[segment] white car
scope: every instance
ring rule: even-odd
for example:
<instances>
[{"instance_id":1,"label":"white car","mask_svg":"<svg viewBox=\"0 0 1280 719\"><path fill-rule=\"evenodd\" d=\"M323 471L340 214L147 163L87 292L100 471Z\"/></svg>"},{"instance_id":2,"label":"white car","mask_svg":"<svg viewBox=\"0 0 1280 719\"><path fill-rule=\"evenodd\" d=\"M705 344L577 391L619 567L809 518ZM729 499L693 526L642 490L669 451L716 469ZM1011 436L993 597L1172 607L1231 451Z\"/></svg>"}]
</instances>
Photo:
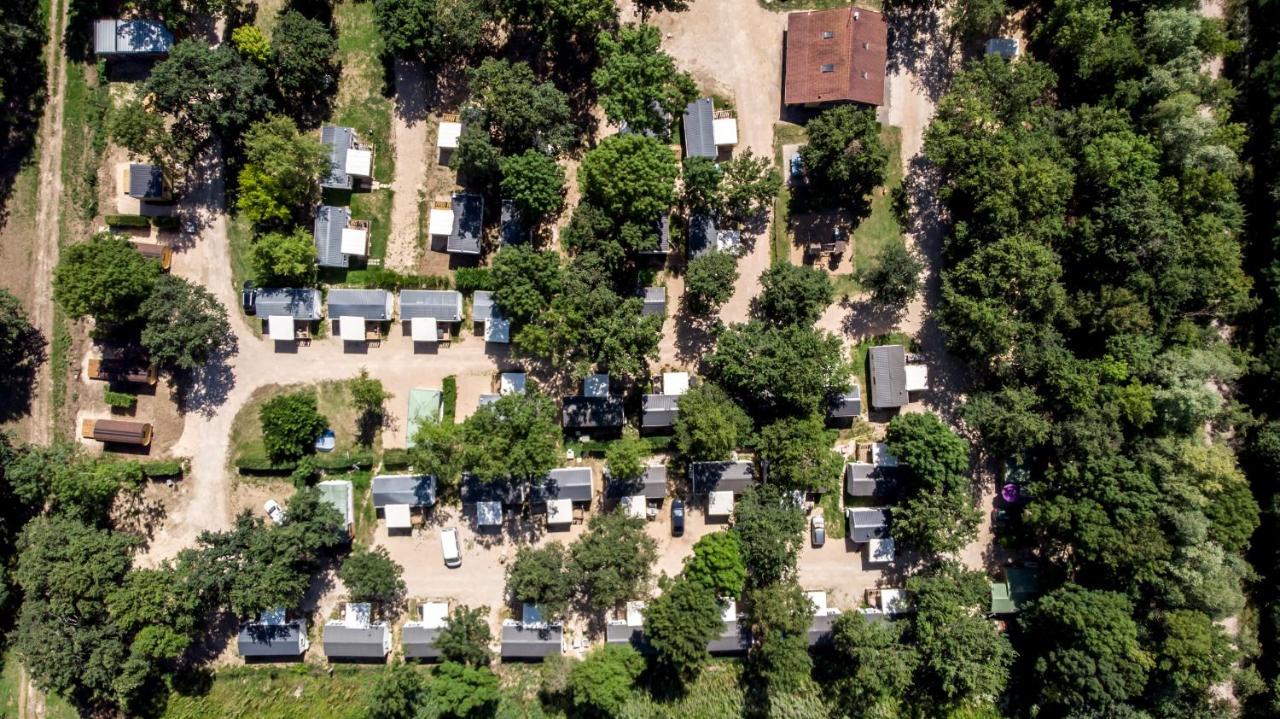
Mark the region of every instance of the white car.
<instances>
[{"instance_id":1,"label":"white car","mask_svg":"<svg viewBox=\"0 0 1280 719\"><path fill-rule=\"evenodd\" d=\"M284 518L284 512L281 506L273 498L264 504L264 510L268 516L274 523L279 524L283 522Z\"/></svg>"}]
</instances>

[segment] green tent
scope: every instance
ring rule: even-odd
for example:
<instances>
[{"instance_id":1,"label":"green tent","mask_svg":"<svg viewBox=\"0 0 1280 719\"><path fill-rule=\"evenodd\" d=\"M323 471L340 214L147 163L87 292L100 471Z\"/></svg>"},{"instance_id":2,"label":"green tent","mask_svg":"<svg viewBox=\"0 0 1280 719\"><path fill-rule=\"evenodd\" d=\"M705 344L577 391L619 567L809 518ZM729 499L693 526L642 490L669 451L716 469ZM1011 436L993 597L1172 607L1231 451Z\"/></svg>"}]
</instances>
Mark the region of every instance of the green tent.
<instances>
[{"instance_id":1,"label":"green tent","mask_svg":"<svg viewBox=\"0 0 1280 719\"><path fill-rule=\"evenodd\" d=\"M433 389L412 389L408 397L408 405L406 443L407 448L414 448L414 438L422 422L438 422L442 420L443 414L442 391Z\"/></svg>"},{"instance_id":2,"label":"green tent","mask_svg":"<svg viewBox=\"0 0 1280 719\"><path fill-rule=\"evenodd\" d=\"M991 594L990 613L994 615L1007 615L1017 613L1023 605L1035 599L1039 594L1038 577L1035 569L1027 567L1008 567L1005 573L1005 581L991 584Z\"/></svg>"}]
</instances>

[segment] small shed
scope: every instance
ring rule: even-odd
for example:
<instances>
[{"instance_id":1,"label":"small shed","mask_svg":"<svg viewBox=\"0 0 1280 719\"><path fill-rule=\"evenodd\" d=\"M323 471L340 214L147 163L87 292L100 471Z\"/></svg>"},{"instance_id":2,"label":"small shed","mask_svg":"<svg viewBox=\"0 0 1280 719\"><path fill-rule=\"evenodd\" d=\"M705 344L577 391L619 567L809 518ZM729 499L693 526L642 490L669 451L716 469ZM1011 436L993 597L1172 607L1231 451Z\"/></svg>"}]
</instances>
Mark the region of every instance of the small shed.
<instances>
[{"instance_id":1,"label":"small shed","mask_svg":"<svg viewBox=\"0 0 1280 719\"><path fill-rule=\"evenodd\" d=\"M413 475L376 475L371 482L372 501L376 511L392 505L423 508L433 506L436 501L436 481L434 476L419 474Z\"/></svg>"},{"instance_id":2,"label":"small shed","mask_svg":"<svg viewBox=\"0 0 1280 719\"><path fill-rule=\"evenodd\" d=\"M283 316L306 322L319 321L322 317L322 306L320 290L312 288L263 288L255 291L254 307L257 315L266 317Z\"/></svg>"},{"instance_id":3,"label":"small shed","mask_svg":"<svg viewBox=\"0 0 1280 719\"><path fill-rule=\"evenodd\" d=\"M828 403L827 419L830 423L848 425L852 420L861 416L862 411L860 387L856 379L850 391L837 396Z\"/></svg>"},{"instance_id":4,"label":"small shed","mask_svg":"<svg viewBox=\"0 0 1280 719\"><path fill-rule=\"evenodd\" d=\"M437 146L441 161L445 162L452 151L458 148L463 126L461 122L454 120L443 120L439 123L437 135Z\"/></svg>"},{"instance_id":5,"label":"small shed","mask_svg":"<svg viewBox=\"0 0 1280 719\"><path fill-rule=\"evenodd\" d=\"M270 338L275 341L292 341L296 339L296 332L295 321L292 317L280 315L271 315L267 317L268 327L268 334Z\"/></svg>"},{"instance_id":6,"label":"small shed","mask_svg":"<svg viewBox=\"0 0 1280 719\"><path fill-rule=\"evenodd\" d=\"M928 389L928 368L926 364L913 362L905 365L904 369L905 381L905 388L908 393L924 391Z\"/></svg>"},{"instance_id":7,"label":"small shed","mask_svg":"<svg viewBox=\"0 0 1280 719\"><path fill-rule=\"evenodd\" d=\"M406 504L389 504L383 507L384 518L389 532L394 531L402 533L412 530L412 511L410 506Z\"/></svg>"},{"instance_id":8,"label":"small shed","mask_svg":"<svg viewBox=\"0 0 1280 719\"><path fill-rule=\"evenodd\" d=\"M338 317L339 331L339 338L345 342L362 342L367 341L366 328L366 320L362 317L347 315L343 315Z\"/></svg>"},{"instance_id":9,"label":"small shed","mask_svg":"<svg viewBox=\"0 0 1280 719\"><path fill-rule=\"evenodd\" d=\"M726 517L732 515L735 502L735 495L733 491L729 490L717 490L709 492L708 496L707 515L711 517Z\"/></svg>"},{"instance_id":10,"label":"small shed","mask_svg":"<svg viewBox=\"0 0 1280 719\"><path fill-rule=\"evenodd\" d=\"M663 394L674 396L680 396L687 392L690 386L690 375L686 372L667 372L662 375Z\"/></svg>"},{"instance_id":11,"label":"small shed","mask_svg":"<svg viewBox=\"0 0 1280 719\"><path fill-rule=\"evenodd\" d=\"M484 338L487 343L508 344L510 341L510 321L501 317L491 317L485 321L484 328Z\"/></svg>"},{"instance_id":12,"label":"small shed","mask_svg":"<svg viewBox=\"0 0 1280 719\"><path fill-rule=\"evenodd\" d=\"M441 652L435 647L435 639L447 624L449 608L446 602L425 602L419 605L419 615L417 619L406 623L402 630L402 646L405 660L438 661L441 657Z\"/></svg>"},{"instance_id":13,"label":"small shed","mask_svg":"<svg viewBox=\"0 0 1280 719\"><path fill-rule=\"evenodd\" d=\"M262 612L258 621L243 623L237 638L237 650L239 655L249 661L300 661L310 645L307 634L305 621L300 619L290 621L284 609L275 609Z\"/></svg>"},{"instance_id":14,"label":"small shed","mask_svg":"<svg viewBox=\"0 0 1280 719\"><path fill-rule=\"evenodd\" d=\"M108 444L119 444L148 447L152 438L153 427L150 423L133 422L118 420L90 419L84 421L82 425L82 438L91 439Z\"/></svg>"},{"instance_id":15,"label":"small shed","mask_svg":"<svg viewBox=\"0 0 1280 719\"><path fill-rule=\"evenodd\" d=\"M429 235L432 237L442 237L446 238L450 237L453 230L454 222L454 212L452 208L431 207L429 215Z\"/></svg>"},{"instance_id":16,"label":"small shed","mask_svg":"<svg viewBox=\"0 0 1280 719\"><path fill-rule=\"evenodd\" d=\"M546 503L547 507L546 518L548 526L567 526L572 524L573 520L573 500L569 499L550 499Z\"/></svg>"},{"instance_id":17,"label":"small shed","mask_svg":"<svg viewBox=\"0 0 1280 719\"><path fill-rule=\"evenodd\" d=\"M435 317L415 317L410 320L410 332L412 341L417 342L434 343L440 340L440 330Z\"/></svg>"},{"instance_id":18,"label":"small shed","mask_svg":"<svg viewBox=\"0 0 1280 719\"><path fill-rule=\"evenodd\" d=\"M399 294L400 302L400 320L405 321L421 318L430 318L442 323L461 322L463 314L463 297L460 292L453 290L401 290Z\"/></svg>"},{"instance_id":19,"label":"small shed","mask_svg":"<svg viewBox=\"0 0 1280 719\"><path fill-rule=\"evenodd\" d=\"M325 480L316 484L321 500L338 510L343 519L343 526L349 530L353 527L354 516L353 501L353 484L347 480Z\"/></svg>"},{"instance_id":20,"label":"small shed","mask_svg":"<svg viewBox=\"0 0 1280 719\"><path fill-rule=\"evenodd\" d=\"M481 247L484 205L482 195L467 193L455 193L452 197L453 222L446 249L448 253L478 255Z\"/></svg>"},{"instance_id":21,"label":"small shed","mask_svg":"<svg viewBox=\"0 0 1280 719\"><path fill-rule=\"evenodd\" d=\"M846 517L848 525L848 537L850 541L859 544L866 543L874 539L888 537L889 519L889 509L884 507L876 507L854 508L846 508Z\"/></svg>"},{"instance_id":22,"label":"small shed","mask_svg":"<svg viewBox=\"0 0 1280 719\"><path fill-rule=\"evenodd\" d=\"M392 317L393 309L393 297L389 291L378 289L357 289L335 288L328 291L328 316L333 317L352 317L375 322L389 321ZM363 340L363 324L361 324L361 336Z\"/></svg>"},{"instance_id":23,"label":"small shed","mask_svg":"<svg viewBox=\"0 0 1280 719\"><path fill-rule=\"evenodd\" d=\"M614 397L567 397L562 400L562 426L568 430L613 430L620 429L626 421L622 399Z\"/></svg>"},{"instance_id":24,"label":"small shed","mask_svg":"<svg viewBox=\"0 0 1280 719\"><path fill-rule=\"evenodd\" d=\"M640 519L647 519L647 503L646 498L642 495L623 496L619 501L619 504L628 516Z\"/></svg>"},{"instance_id":25,"label":"small shed","mask_svg":"<svg viewBox=\"0 0 1280 719\"><path fill-rule=\"evenodd\" d=\"M609 396L610 380L608 374L595 374L586 376L583 380L583 396L587 397L604 398Z\"/></svg>"},{"instance_id":26,"label":"small shed","mask_svg":"<svg viewBox=\"0 0 1280 719\"><path fill-rule=\"evenodd\" d=\"M666 288L660 286L644 288L643 298L642 315L652 315L665 316L666 312Z\"/></svg>"},{"instance_id":27,"label":"small shed","mask_svg":"<svg viewBox=\"0 0 1280 719\"><path fill-rule=\"evenodd\" d=\"M94 53L103 56L126 56L137 57L160 56L168 54L173 44L173 35L162 23L151 20L136 20L105 19L94 22Z\"/></svg>"},{"instance_id":28,"label":"small shed","mask_svg":"<svg viewBox=\"0 0 1280 719\"><path fill-rule=\"evenodd\" d=\"M871 380L871 406L877 409L887 409L900 408L909 402L907 386L905 351L903 345L884 345L870 348L869 357Z\"/></svg>"},{"instance_id":29,"label":"small shed","mask_svg":"<svg viewBox=\"0 0 1280 719\"><path fill-rule=\"evenodd\" d=\"M525 372L505 372L500 374L499 379L499 395L506 395L511 394L524 395L526 392L527 376Z\"/></svg>"},{"instance_id":30,"label":"small shed","mask_svg":"<svg viewBox=\"0 0 1280 719\"><path fill-rule=\"evenodd\" d=\"M130 163L127 168L127 195L142 201L168 201L171 196L163 169L159 165L139 163Z\"/></svg>"}]
</instances>

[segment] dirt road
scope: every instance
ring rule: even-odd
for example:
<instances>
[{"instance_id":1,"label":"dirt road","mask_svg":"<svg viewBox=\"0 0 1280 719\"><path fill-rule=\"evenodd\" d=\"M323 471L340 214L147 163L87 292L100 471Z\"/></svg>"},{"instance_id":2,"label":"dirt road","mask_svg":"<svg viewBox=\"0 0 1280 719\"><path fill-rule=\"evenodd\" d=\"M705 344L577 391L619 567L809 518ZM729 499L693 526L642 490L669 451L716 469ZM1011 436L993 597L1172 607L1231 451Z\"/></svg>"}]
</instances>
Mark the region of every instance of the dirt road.
<instances>
[{"instance_id":1,"label":"dirt road","mask_svg":"<svg viewBox=\"0 0 1280 719\"><path fill-rule=\"evenodd\" d=\"M59 214L62 196L63 101L66 82L66 58L62 51L60 40L64 32L69 0L62 0L49 12L49 41L46 48L47 86L49 95L41 122L38 145L39 159L39 186L37 198L36 235L37 248L32 274L41 280L34 283L34 296L32 302L32 322L46 338L53 338L54 317L51 293L53 268L57 265L59 253ZM39 369L31 408L30 441L44 444L49 441L53 422L51 396L53 383L63 379L54 376L50 363L46 362Z\"/></svg>"},{"instance_id":2,"label":"dirt road","mask_svg":"<svg viewBox=\"0 0 1280 719\"><path fill-rule=\"evenodd\" d=\"M395 64L396 99L392 122L392 131L396 162L392 187L393 193L390 234L384 262L387 268L403 272L413 272L417 269L419 230L419 201L426 184L428 147L434 150L434 138L427 138L428 90L424 69L420 63L396 59Z\"/></svg>"}]
</instances>

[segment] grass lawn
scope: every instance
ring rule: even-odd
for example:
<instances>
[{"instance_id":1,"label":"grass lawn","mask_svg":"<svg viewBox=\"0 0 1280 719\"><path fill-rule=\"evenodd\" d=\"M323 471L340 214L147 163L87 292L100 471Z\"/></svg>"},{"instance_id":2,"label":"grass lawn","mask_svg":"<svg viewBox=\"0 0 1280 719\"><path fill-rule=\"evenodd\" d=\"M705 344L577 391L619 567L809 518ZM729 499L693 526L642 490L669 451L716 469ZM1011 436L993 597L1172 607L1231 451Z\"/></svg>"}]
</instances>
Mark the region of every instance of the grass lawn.
<instances>
[{"instance_id":1,"label":"grass lawn","mask_svg":"<svg viewBox=\"0 0 1280 719\"><path fill-rule=\"evenodd\" d=\"M229 215L227 226L227 232L230 245L230 259L232 270L233 287L238 291L243 285L244 281L253 279L255 274L252 259L253 240L254 236L251 222L241 214L234 212Z\"/></svg>"},{"instance_id":2,"label":"grass lawn","mask_svg":"<svg viewBox=\"0 0 1280 719\"><path fill-rule=\"evenodd\" d=\"M901 129L893 126L882 127L881 138L890 154L885 183L873 192L870 204L870 214L859 223L852 233L853 257L853 267L855 271L868 267L886 246L904 243L903 230L893 209L893 197L897 189L902 185L904 173L901 157ZM834 277L838 296L857 294L862 289L849 273Z\"/></svg>"},{"instance_id":3,"label":"grass lawn","mask_svg":"<svg viewBox=\"0 0 1280 719\"><path fill-rule=\"evenodd\" d=\"M390 226L393 192L388 189L380 189L367 193L354 193L351 198L351 210L353 219L371 221L369 257L380 259L385 256L390 233Z\"/></svg>"},{"instance_id":4,"label":"grass lawn","mask_svg":"<svg viewBox=\"0 0 1280 719\"><path fill-rule=\"evenodd\" d=\"M825 518L826 532L829 540L844 540L846 533L846 527L840 502L843 492L843 474L837 491L826 492L822 497L820 504Z\"/></svg>"},{"instance_id":5,"label":"grass lawn","mask_svg":"<svg viewBox=\"0 0 1280 719\"><path fill-rule=\"evenodd\" d=\"M333 121L338 124L355 128L359 136L374 147L374 178L377 182L390 183L394 175L394 151L390 143L393 101L384 95L385 74L381 58L384 43L376 27L373 3L344 0L334 6L334 17L338 38L338 58L342 67Z\"/></svg>"},{"instance_id":6,"label":"grass lawn","mask_svg":"<svg viewBox=\"0 0 1280 719\"><path fill-rule=\"evenodd\" d=\"M3 670L0 674L0 718L19 717L19 697L20 665L15 652L11 651L3 656ZM45 699L45 711L42 716L46 719L76 719L79 715L72 706L56 695L47 695Z\"/></svg>"},{"instance_id":7,"label":"grass lawn","mask_svg":"<svg viewBox=\"0 0 1280 719\"><path fill-rule=\"evenodd\" d=\"M869 338L854 346L851 352L855 375L859 380L862 405L865 409L870 407L869 400L870 382L868 357L870 347L894 344L902 344L908 353L916 351L915 343L910 336L900 333L890 333Z\"/></svg>"},{"instance_id":8,"label":"grass lawn","mask_svg":"<svg viewBox=\"0 0 1280 719\"><path fill-rule=\"evenodd\" d=\"M244 455L265 455L259 413L262 405L271 398L286 392L302 390L310 390L316 393L318 411L327 418L336 435L335 453L356 449L358 412L351 404L346 382L341 380L332 380L313 385L270 385L258 389L237 415L233 423L231 438L231 459ZM374 447L379 443L375 436Z\"/></svg>"},{"instance_id":9,"label":"grass lawn","mask_svg":"<svg viewBox=\"0 0 1280 719\"><path fill-rule=\"evenodd\" d=\"M788 225L790 197L790 190L785 181L791 172L784 164L782 149L785 144L804 144L807 140L807 133L804 127L788 123L776 123L774 130L774 155L775 165L783 175L784 183L774 204L774 214L770 239L770 254L772 263L784 262L788 261L791 242L788 233Z\"/></svg>"}]
</instances>

